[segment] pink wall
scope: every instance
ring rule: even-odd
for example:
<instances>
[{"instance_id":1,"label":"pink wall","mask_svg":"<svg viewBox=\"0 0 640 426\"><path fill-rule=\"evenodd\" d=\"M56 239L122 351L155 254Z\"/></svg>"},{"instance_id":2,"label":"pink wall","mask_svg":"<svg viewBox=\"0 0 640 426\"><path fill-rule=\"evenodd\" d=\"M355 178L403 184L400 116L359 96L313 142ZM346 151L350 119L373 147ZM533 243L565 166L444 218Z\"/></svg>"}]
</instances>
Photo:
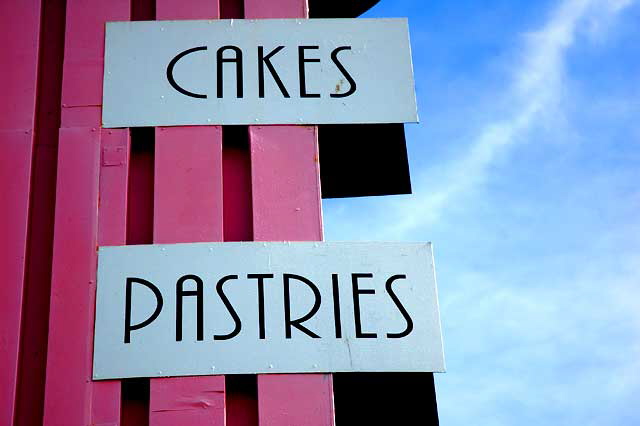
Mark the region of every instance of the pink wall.
<instances>
[{"instance_id":1,"label":"pink wall","mask_svg":"<svg viewBox=\"0 0 640 426\"><path fill-rule=\"evenodd\" d=\"M317 126L182 127L147 129L102 129L100 125L105 21L140 19L214 19L225 17L274 18L307 18L307 0L201 0L133 0L47 0L0 1L0 29L8 42L0 45L4 65L1 72L7 84L0 116L0 188L9 209L0 209L0 268L6 277L0 288L0 364L0 426L168 425L286 426L329 426L334 424L333 377L327 374L187 377L95 382L91 380L97 251L99 245L251 240L319 240L323 238Z\"/></svg>"},{"instance_id":2,"label":"pink wall","mask_svg":"<svg viewBox=\"0 0 640 426\"><path fill-rule=\"evenodd\" d=\"M222 127L157 128L154 135L121 129L103 130L100 126L105 21L139 19L219 19L221 6L216 0L137 0L133 7L129 0L57 0L43 1L2 2L2 28L9 43L2 44L5 80L10 80L0 116L0 139L5 155L0 156L0 181L11 208L3 210L0 224L5 241L0 262L9 279L0 289L3 335L0 356L7 370L0 381L0 417L2 424L38 425L215 424L223 425L288 424L328 425L333 423L331 376L323 375L269 376L231 379L227 396L225 376L155 379L143 383L95 382L91 380L92 342L97 255L96 246L139 243L241 240L319 240L322 232L316 127L283 126L230 129L223 145ZM308 17L305 0L249 1L225 0L222 9L231 17ZM288 170L289 175L274 174L272 169Z\"/></svg>"}]
</instances>

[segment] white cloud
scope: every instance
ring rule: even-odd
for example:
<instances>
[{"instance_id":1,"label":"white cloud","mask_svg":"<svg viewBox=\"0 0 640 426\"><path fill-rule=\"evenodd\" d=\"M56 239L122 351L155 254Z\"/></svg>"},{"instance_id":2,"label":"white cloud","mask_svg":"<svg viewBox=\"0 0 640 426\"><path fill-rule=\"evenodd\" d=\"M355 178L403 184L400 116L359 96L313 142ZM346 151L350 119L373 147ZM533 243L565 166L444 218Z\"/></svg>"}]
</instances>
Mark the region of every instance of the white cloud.
<instances>
[{"instance_id":1,"label":"white cloud","mask_svg":"<svg viewBox=\"0 0 640 426\"><path fill-rule=\"evenodd\" d=\"M452 159L449 164L436 170L428 170L417 176L415 186L426 190L392 203L394 210L385 213L395 215L397 219L388 221L392 224L378 229L376 237L383 239L405 239L421 227L430 225L439 220L444 210L462 196L483 184L492 165L508 152L509 148L524 138L534 125L540 125L540 121L558 119L552 115L562 114L557 102L563 97L565 57L581 31L601 32L620 11L632 4L632 0L565 0L555 9L542 29L523 35L523 52L514 68L511 85L505 92L503 102L510 113L490 119L477 131L477 135L461 157ZM437 174L437 183L430 178Z\"/></svg>"},{"instance_id":2,"label":"white cloud","mask_svg":"<svg viewBox=\"0 0 640 426\"><path fill-rule=\"evenodd\" d=\"M537 262L538 271L509 271L507 281L485 272L460 272L451 286L456 288L455 296L448 297L442 305L445 343L449 373L437 377L440 413L446 424L468 424L469 417L481 425L542 424L604 424L613 425L626 424L624 410L630 408L631 399L640 392L640 383L635 373L640 366L640 325L637 313L640 308L637 293L640 258L630 256L604 271L598 261L578 257L579 263L559 271L550 260ZM556 276L546 273L554 269Z\"/></svg>"}]
</instances>

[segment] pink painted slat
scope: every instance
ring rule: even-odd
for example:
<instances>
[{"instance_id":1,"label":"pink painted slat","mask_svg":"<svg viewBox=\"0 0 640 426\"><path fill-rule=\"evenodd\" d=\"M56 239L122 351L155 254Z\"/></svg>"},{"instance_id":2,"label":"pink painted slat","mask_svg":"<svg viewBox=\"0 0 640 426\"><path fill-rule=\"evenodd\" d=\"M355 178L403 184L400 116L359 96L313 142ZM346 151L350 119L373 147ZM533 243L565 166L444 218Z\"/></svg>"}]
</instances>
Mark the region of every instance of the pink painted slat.
<instances>
[{"instance_id":1,"label":"pink painted slat","mask_svg":"<svg viewBox=\"0 0 640 426\"><path fill-rule=\"evenodd\" d=\"M285 426L289 425L304 426L334 426L333 386L332 376L328 374L289 374L285 375L259 375L258 380L259 414L259 426Z\"/></svg>"},{"instance_id":2,"label":"pink painted slat","mask_svg":"<svg viewBox=\"0 0 640 426\"><path fill-rule=\"evenodd\" d=\"M221 241L223 237L222 184L222 131L220 127L173 127L175 128L156 128L154 200L154 243ZM225 388L224 376L150 379L150 426L171 426L179 424L214 426L225 424Z\"/></svg>"},{"instance_id":3,"label":"pink painted slat","mask_svg":"<svg viewBox=\"0 0 640 426\"><path fill-rule=\"evenodd\" d=\"M156 0L156 20L177 20L200 19L219 19L220 15L219 0Z\"/></svg>"},{"instance_id":4,"label":"pink painted slat","mask_svg":"<svg viewBox=\"0 0 640 426\"><path fill-rule=\"evenodd\" d=\"M220 127L206 126L204 127L173 127L156 129L154 223L154 243L160 243L222 241L223 237L222 180L222 132Z\"/></svg>"},{"instance_id":5,"label":"pink painted slat","mask_svg":"<svg viewBox=\"0 0 640 426\"><path fill-rule=\"evenodd\" d=\"M251 126L250 131L254 220L253 218L254 239L258 241L307 241L322 240L322 221L317 136L317 128L306 126Z\"/></svg>"},{"instance_id":6,"label":"pink painted slat","mask_svg":"<svg viewBox=\"0 0 640 426\"><path fill-rule=\"evenodd\" d=\"M101 141L98 223L98 242L99 246L126 244L128 178L130 147L129 133L128 129L115 129L113 130L102 130ZM118 425L120 421L121 381L115 380L93 382L92 389L91 424L100 425Z\"/></svg>"},{"instance_id":7,"label":"pink painted slat","mask_svg":"<svg viewBox=\"0 0 640 426\"><path fill-rule=\"evenodd\" d=\"M59 145L51 293L49 337L45 392L44 425L88 425L90 420L91 394L91 366L90 362L93 308L89 303L95 290L96 263L97 259L98 189L100 150L100 131L94 128L76 128L60 130Z\"/></svg>"},{"instance_id":8,"label":"pink painted slat","mask_svg":"<svg viewBox=\"0 0 640 426\"><path fill-rule=\"evenodd\" d=\"M289 18L308 18L309 15L308 0L244 0L245 10L245 19Z\"/></svg>"},{"instance_id":9,"label":"pink painted slat","mask_svg":"<svg viewBox=\"0 0 640 426\"><path fill-rule=\"evenodd\" d=\"M3 101L0 105L0 147L2 154L0 160L0 192L8 208L0 211L0 233L2 240L0 247L0 269L3 273L4 282L0 288L0 363L3 367L3 373L0 377L0 419L5 419L9 424L13 424L17 386L20 337L27 242L33 147L33 130L34 126L40 20L40 2L36 0L19 2L0 2L0 34L4 42L0 44L0 53L3 65L0 74L5 84L3 91Z\"/></svg>"},{"instance_id":10,"label":"pink painted slat","mask_svg":"<svg viewBox=\"0 0 640 426\"><path fill-rule=\"evenodd\" d=\"M0 288L0 362L3 367L3 372L0 376L0 419L7 419L8 424L13 424L14 414L14 401L16 396L22 303L26 248L32 150L32 135L23 131L12 131L0 130L0 188L3 199L10 208L0 209L0 233L2 240L0 247L0 269L3 273L4 281Z\"/></svg>"},{"instance_id":11,"label":"pink painted slat","mask_svg":"<svg viewBox=\"0 0 640 426\"><path fill-rule=\"evenodd\" d=\"M38 426L42 424L44 396L50 296L51 268L55 198L58 129L43 129L41 116L37 128L35 149L32 166L31 193L27 263L23 296L18 388L14 426Z\"/></svg>"},{"instance_id":12,"label":"pink painted slat","mask_svg":"<svg viewBox=\"0 0 640 426\"><path fill-rule=\"evenodd\" d=\"M130 152L129 129L114 129L108 130L104 129L101 133L101 166L99 188L99 197L100 201L99 212L99 235L98 240L100 246L111 245L126 245L127 203L128 173Z\"/></svg>"},{"instance_id":13,"label":"pink painted slat","mask_svg":"<svg viewBox=\"0 0 640 426\"><path fill-rule=\"evenodd\" d=\"M224 426L225 387L224 376L209 376L207 377L182 377L163 379L152 379L151 386L151 394L150 426L174 426L178 425L201 426Z\"/></svg>"},{"instance_id":14,"label":"pink painted slat","mask_svg":"<svg viewBox=\"0 0 640 426\"><path fill-rule=\"evenodd\" d=\"M323 239L317 127L275 126L250 127L250 142L252 169L253 231L255 240L319 240ZM334 426L334 416L332 375L258 375L258 386L259 426L301 425L308 426ZM263 18L308 18L308 0L245 0L245 17L250 19Z\"/></svg>"},{"instance_id":15,"label":"pink painted slat","mask_svg":"<svg viewBox=\"0 0 640 426\"><path fill-rule=\"evenodd\" d=\"M319 169L317 158L317 132L315 127L270 126L266 127L254 127L250 129L254 218L253 226L254 239L258 241L281 240L322 240L322 229ZM310 426L332 426L334 422L332 375L306 374L302 375L258 375L259 426L301 425Z\"/></svg>"},{"instance_id":16,"label":"pink painted slat","mask_svg":"<svg viewBox=\"0 0 640 426\"><path fill-rule=\"evenodd\" d=\"M93 327L98 219L97 215L101 150L100 145L100 108L102 96L102 85L105 21L129 20L130 8L129 0L115 0L106 2L98 0L68 0L67 5L62 94L61 138L58 159L59 166L53 258L52 295L50 316L49 345L45 391L45 424L85 425L96 419L106 419L103 424L117 424L119 415L119 385L115 383L94 384L91 380L91 358L93 343ZM66 353L72 348L72 355Z\"/></svg>"},{"instance_id":17,"label":"pink painted slat","mask_svg":"<svg viewBox=\"0 0 640 426\"><path fill-rule=\"evenodd\" d=\"M104 52L104 30L106 21L121 21L130 19L130 0L67 0L65 56L62 99L62 127L91 127L101 125L100 108L102 101L102 87Z\"/></svg>"},{"instance_id":18,"label":"pink painted slat","mask_svg":"<svg viewBox=\"0 0 640 426\"><path fill-rule=\"evenodd\" d=\"M57 160L58 137L60 121L60 100L63 62L65 7L64 0L49 0L42 2L40 34L46 35L40 38L34 148L32 157L27 258L23 293L18 388L14 426L41 426L43 418L50 294Z\"/></svg>"},{"instance_id":19,"label":"pink painted slat","mask_svg":"<svg viewBox=\"0 0 640 426\"><path fill-rule=\"evenodd\" d=\"M0 129L14 129L27 130L33 128L36 87L36 81L41 8L39 0L25 0L21 1L0 1L0 32L3 41L0 45L0 53L3 65L0 71L3 83L3 101L0 105Z\"/></svg>"}]
</instances>

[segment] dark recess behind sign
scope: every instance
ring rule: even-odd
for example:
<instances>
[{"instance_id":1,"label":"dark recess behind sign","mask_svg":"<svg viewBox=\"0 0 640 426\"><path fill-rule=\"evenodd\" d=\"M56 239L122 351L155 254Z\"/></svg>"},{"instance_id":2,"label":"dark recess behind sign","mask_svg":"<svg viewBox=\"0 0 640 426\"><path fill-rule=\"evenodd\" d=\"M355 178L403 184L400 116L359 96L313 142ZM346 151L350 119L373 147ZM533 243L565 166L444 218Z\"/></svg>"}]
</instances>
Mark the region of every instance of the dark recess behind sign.
<instances>
[{"instance_id":1,"label":"dark recess behind sign","mask_svg":"<svg viewBox=\"0 0 640 426\"><path fill-rule=\"evenodd\" d=\"M377 124L373 125L319 125L319 142L322 198L335 198L411 194L411 187L404 130L404 124ZM356 18L377 4L380 0L309 0L310 18Z\"/></svg>"},{"instance_id":2,"label":"dark recess behind sign","mask_svg":"<svg viewBox=\"0 0 640 426\"><path fill-rule=\"evenodd\" d=\"M333 198L411 194L411 185L404 129L404 124L336 125L319 125L319 141L322 198Z\"/></svg>"},{"instance_id":3,"label":"dark recess behind sign","mask_svg":"<svg viewBox=\"0 0 640 426\"><path fill-rule=\"evenodd\" d=\"M379 2L379 0L309 0L309 4L310 18L351 18L358 17Z\"/></svg>"}]
</instances>

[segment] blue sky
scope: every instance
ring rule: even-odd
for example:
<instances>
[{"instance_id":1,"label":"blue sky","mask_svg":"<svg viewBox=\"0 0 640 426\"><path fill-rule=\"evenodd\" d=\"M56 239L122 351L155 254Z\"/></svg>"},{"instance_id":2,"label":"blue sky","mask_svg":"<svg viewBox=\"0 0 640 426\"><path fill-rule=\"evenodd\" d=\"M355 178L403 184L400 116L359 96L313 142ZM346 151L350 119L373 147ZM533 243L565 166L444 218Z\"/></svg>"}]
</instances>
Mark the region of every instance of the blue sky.
<instances>
[{"instance_id":1,"label":"blue sky","mask_svg":"<svg viewBox=\"0 0 640 426\"><path fill-rule=\"evenodd\" d=\"M640 1L618 0L454 1L382 0L366 17L409 17L421 124L406 126L413 186L413 195L324 201L325 240L433 241L434 245L448 373L435 377L441 422L444 426L471 425L640 425L640 174Z\"/></svg>"}]
</instances>

